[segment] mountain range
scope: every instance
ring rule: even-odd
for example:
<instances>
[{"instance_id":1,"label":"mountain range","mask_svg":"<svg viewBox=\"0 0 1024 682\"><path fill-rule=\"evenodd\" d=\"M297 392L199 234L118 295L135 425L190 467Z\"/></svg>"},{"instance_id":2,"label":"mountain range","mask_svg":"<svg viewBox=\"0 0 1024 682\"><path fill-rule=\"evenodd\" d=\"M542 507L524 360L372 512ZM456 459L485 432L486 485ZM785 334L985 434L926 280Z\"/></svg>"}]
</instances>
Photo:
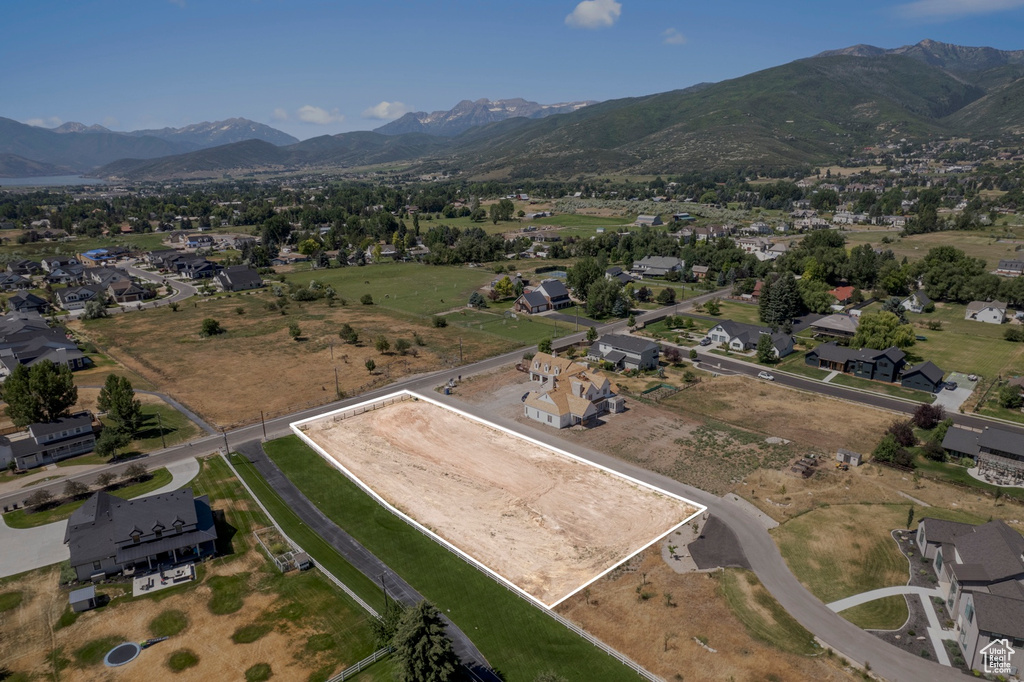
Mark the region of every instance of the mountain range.
<instances>
[{"instance_id":1,"label":"mountain range","mask_svg":"<svg viewBox=\"0 0 1024 682\"><path fill-rule=\"evenodd\" d=\"M768 167L829 163L855 155L866 146L902 140L921 141L945 137L1007 138L1024 134L1024 52L952 45L928 40L891 50L862 45L824 53L729 80L641 97L545 106L523 100L464 101L448 112L409 114L374 131L352 132L279 146L257 138L200 150L161 151L180 142L155 136L163 131L139 131L139 138L120 134L101 150L112 162L92 172L96 175L135 179L163 179L177 177L214 177L238 172L340 168L401 163L415 173L461 172L472 177L563 177L596 173L649 174L698 169ZM101 131L62 133L32 129L34 135L78 138L62 155L41 156L19 141L0 118L0 153L46 164L70 166L84 155L82 140L110 134ZM144 153L116 155L125 140L147 145Z\"/></svg>"},{"instance_id":2,"label":"mountain range","mask_svg":"<svg viewBox=\"0 0 1024 682\"><path fill-rule=\"evenodd\" d=\"M408 133L424 133L448 137L456 136L472 128L517 117L537 119L556 114L573 112L596 102L586 101L545 105L519 98L496 100L480 99L475 101L463 100L450 110L444 111L407 113L398 119L375 129L374 132L389 135L398 135Z\"/></svg>"}]
</instances>

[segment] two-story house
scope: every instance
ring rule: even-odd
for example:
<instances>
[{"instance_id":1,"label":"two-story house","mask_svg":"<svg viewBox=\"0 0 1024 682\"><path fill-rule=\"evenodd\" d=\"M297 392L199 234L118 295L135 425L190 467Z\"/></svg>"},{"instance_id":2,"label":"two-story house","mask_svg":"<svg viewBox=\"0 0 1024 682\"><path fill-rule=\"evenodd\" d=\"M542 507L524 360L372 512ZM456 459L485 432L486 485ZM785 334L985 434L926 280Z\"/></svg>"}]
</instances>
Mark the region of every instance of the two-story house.
<instances>
[{"instance_id":1,"label":"two-story house","mask_svg":"<svg viewBox=\"0 0 1024 682\"><path fill-rule=\"evenodd\" d=\"M126 500L101 492L96 493L74 512L68 522L64 540L70 550L70 564L78 579L83 581L115 575L124 571L145 570L197 560L214 554L216 550L217 531L208 496L195 497L190 487L172 492Z\"/></svg>"},{"instance_id":2,"label":"two-story house","mask_svg":"<svg viewBox=\"0 0 1024 682\"><path fill-rule=\"evenodd\" d=\"M866 379L890 382L897 381L906 363L906 354L895 346L884 350L866 349L854 349L838 345L834 342L828 342L820 345L808 352L805 357L806 364L830 371L837 371L850 374Z\"/></svg>"},{"instance_id":3,"label":"two-story house","mask_svg":"<svg viewBox=\"0 0 1024 682\"><path fill-rule=\"evenodd\" d=\"M664 277L671 272L675 272L682 273L685 263L680 258L660 256L648 256L638 261L634 262L630 271L633 275L642 279L652 277Z\"/></svg>"},{"instance_id":4,"label":"two-story house","mask_svg":"<svg viewBox=\"0 0 1024 682\"><path fill-rule=\"evenodd\" d=\"M94 298L99 297L104 301L106 297L106 288L100 284L86 284L86 285L70 287L56 290L54 294L57 305L64 310L70 311L83 309L86 303Z\"/></svg>"},{"instance_id":5,"label":"two-story house","mask_svg":"<svg viewBox=\"0 0 1024 682\"><path fill-rule=\"evenodd\" d=\"M86 412L60 419L54 422L30 424L26 431L0 437L0 466L7 466L12 460L18 469L28 469L55 463L65 459L92 451L96 441L93 428L91 414Z\"/></svg>"},{"instance_id":6,"label":"two-story house","mask_svg":"<svg viewBox=\"0 0 1024 682\"><path fill-rule=\"evenodd\" d=\"M973 301L967 305L965 316L965 320L970 320L994 324L1002 324L1006 315L1007 304L999 301L991 301L987 302L979 301Z\"/></svg>"}]
</instances>

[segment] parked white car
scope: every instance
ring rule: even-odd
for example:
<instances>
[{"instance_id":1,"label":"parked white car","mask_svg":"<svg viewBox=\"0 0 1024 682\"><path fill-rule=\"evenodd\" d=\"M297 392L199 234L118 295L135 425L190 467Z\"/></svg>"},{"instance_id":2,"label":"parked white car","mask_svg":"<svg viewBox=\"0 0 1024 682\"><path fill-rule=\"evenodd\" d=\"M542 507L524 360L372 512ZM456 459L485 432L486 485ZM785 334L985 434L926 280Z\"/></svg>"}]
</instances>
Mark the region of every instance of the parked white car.
<instances>
[{"instance_id":1,"label":"parked white car","mask_svg":"<svg viewBox=\"0 0 1024 682\"><path fill-rule=\"evenodd\" d=\"M761 371L757 376L761 379L769 381L774 381L774 376L766 371Z\"/></svg>"}]
</instances>

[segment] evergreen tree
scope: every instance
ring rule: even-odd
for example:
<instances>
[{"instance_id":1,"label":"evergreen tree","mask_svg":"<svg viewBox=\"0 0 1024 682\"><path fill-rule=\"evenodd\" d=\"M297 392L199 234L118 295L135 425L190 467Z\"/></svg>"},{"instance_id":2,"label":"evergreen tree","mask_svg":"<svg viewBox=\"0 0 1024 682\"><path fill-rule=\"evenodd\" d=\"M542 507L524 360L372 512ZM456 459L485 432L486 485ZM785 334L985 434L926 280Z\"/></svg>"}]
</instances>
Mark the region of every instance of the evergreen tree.
<instances>
[{"instance_id":1,"label":"evergreen tree","mask_svg":"<svg viewBox=\"0 0 1024 682\"><path fill-rule=\"evenodd\" d=\"M410 608L402 615L392 640L395 649L396 679L400 682L445 682L455 679L459 664L459 660L453 649L451 641L446 635L444 624L436 608L427 601L423 601L414 607Z\"/></svg>"},{"instance_id":2,"label":"evergreen tree","mask_svg":"<svg viewBox=\"0 0 1024 682\"><path fill-rule=\"evenodd\" d=\"M106 412L108 417L114 423L111 428L133 438L140 428L143 420L141 402L135 398L135 393L130 381L125 377L121 377L113 374L108 376L98 398L97 405L100 410Z\"/></svg>"}]
</instances>

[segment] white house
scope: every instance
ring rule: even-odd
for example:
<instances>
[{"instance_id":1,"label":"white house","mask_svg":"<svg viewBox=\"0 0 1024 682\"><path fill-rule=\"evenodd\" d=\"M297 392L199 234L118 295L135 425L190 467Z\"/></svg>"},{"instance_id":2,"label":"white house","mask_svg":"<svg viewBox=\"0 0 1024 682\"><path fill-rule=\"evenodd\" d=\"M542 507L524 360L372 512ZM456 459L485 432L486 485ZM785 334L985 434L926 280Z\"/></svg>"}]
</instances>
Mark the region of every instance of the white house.
<instances>
[{"instance_id":1,"label":"white house","mask_svg":"<svg viewBox=\"0 0 1024 682\"><path fill-rule=\"evenodd\" d=\"M601 372L570 363L572 373L552 377L550 388L530 392L524 400L524 416L559 429L579 424L588 425L593 423L596 417L608 410L608 401L616 398L610 388L610 382Z\"/></svg>"},{"instance_id":2,"label":"white house","mask_svg":"<svg viewBox=\"0 0 1024 682\"><path fill-rule=\"evenodd\" d=\"M995 324L1002 324L1006 314L1007 304L1002 302L996 301L983 302L981 301L973 301L966 307L965 320L970 320Z\"/></svg>"},{"instance_id":3,"label":"white house","mask_svg":"<svg viewBox=\"0 0 1024 682\"><path fill-rule=\"evenodd\" d=\"M762 335L766 335L772 340L774 358L782 358L793 352L794 341L792 336L784 333L772 333L770 328L735 322L728 320L724 320L709 330L708 337L713 341L721 344L729 349L742 352L756 349Z\"/></svg>"}]
</instances>

